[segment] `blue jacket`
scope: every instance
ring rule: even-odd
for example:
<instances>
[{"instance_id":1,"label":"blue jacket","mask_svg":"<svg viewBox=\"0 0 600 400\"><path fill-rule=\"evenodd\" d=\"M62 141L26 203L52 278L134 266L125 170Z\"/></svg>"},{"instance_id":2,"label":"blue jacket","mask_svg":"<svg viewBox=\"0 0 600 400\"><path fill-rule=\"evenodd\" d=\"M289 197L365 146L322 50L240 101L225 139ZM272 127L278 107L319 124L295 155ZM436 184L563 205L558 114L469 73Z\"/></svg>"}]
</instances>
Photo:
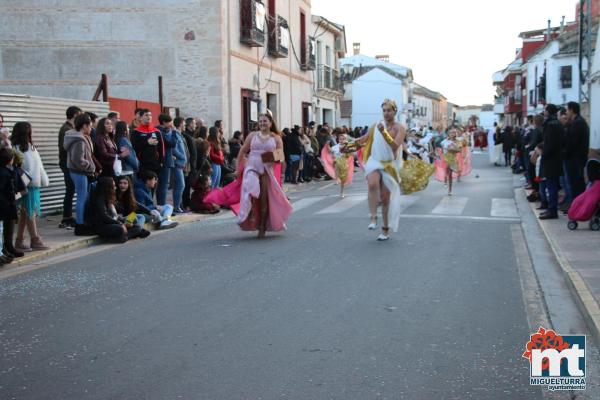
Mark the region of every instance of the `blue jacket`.
<instances>
[{"instance_id":1,"label":"blue jacket","mask_svg":"<svg viewBox=\"0 0 600 400\"><path fill-rule=\"evenodd\" d=\"M179 131L175 130L174 135L176 139L176 146L172 150L174 161L174 166L181 169L185 168L187 162L187 158L185 148L184 140L183 136Z\"/></svg>"},{"instance_id":2,"label":"blue jacket","mask_svg":"<svg viewBox=\"0 0 600 400\"><path fill-rule=\"evenodd\" d=\"M173 156L173 150L176 145L177 140L173 129L168 131L159 125L157 128L161 133L164 141L165 147L165 155L164 159L163 168L174 168L175 166Z\"/></svg>"},{"instance_id":3,"label":"blue jacket","mask_svg":"<svg viewBox=\"0 0 600 400\"><path fill-rule=\"evenodd\" d=\"M145 182L140 179L141 178L136 178L134 186L134 192L137 203L145 208L149 210L156 210L157 208L154 203L152 195L150 189L146 186Z\"/></svg>"},{"instance_id":4,"label":"blue jacket","mask_svg":"<svg viewBox=\"0 0 600 400\"><path fill-rule=\"evenodd\" d=\"M119 150L124 147L125 147L130 151L130 155L126 157L121 159L122 163L122 168L123 172L130 172L137 173L139 170L139 162L135 151L130 140L124 136L119 139L119 141L117 144Z\"/></svg>"}]
</instances>

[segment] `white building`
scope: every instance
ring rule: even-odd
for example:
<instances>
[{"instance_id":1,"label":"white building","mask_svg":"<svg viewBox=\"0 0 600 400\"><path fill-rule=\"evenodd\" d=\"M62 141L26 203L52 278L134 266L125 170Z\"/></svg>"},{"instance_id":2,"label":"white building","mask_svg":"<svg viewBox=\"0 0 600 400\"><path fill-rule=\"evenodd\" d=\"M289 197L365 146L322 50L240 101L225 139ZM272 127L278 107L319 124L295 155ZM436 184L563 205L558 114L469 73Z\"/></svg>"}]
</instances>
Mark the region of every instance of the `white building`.
<instances>
[{"instance_id":1,"label":"white building","mask_svg":"<svg viewBox=\"0 0 600 400\"><path fill-rule=\"evenodd\" d=\"M560 106L565 105L570 101L579 101L579 79L577 29L563 33L553 40L549 41L535 52L522 67L523 75L526 85L524 96L527 100L527 114L530 115L543 112L545 104L551 103Z\"/></svg>"},{"instance_id":2,"label":"white building","mask_svg":"<svg viewBox=\"0 0 600 400\"><path fill-rule=\"evenodd\" d=\"M342 106L342 116L340 123L349 126L355 127L372 125L382 119L381 108L382 101L387 98L395 100L399 107L398 117L401 122L406 123L409 110L407 106L410 102L410 95L413 78L411 69L382 60L358 54L359 50L355 48L355 55L339 60L344 86L344 100Z\"/></svg>"},{"instance_id":3,"label":"white building","mask_svg":"<svg viewBox=\"0 0 600 400\"><path fill-rule=\"evenodd\" d=\"M485 104L481 106L481 111L479 115L479 126L487 130L491 129L494 125L495 122L499 122L497 115L494 110L494 105L490 104Z\"/></svg>"},{"instance_id":4,"label":"white building","mask_svg":"<svg viewBox=\"0 0 600 400\"><path fill-rule=\"evenodd\" d=\"M315 49L313 49L316 59L316 66L313 79L314 84L313 93L313 114L311 118L318 124L328 123L332 126L336 126L340 118L339 107L343 94L343 85L339 72L339 59L344 58L347 50L344 26L332 22L321 16L313 15L311 32L314 36Z\"/></svg>"},{"instance_id":5,"label":"white building","mask_svg":"<svg viewBox=\"0 0 600 400\"><path fill-rule=\"evenodd\" d=\"M433 126L433 119L434 97L437 94L426 88L414 82L412 93L413 93L412 100L413 106L411 122L411 128L419 129L420 128L428 128L429 126Z\"/></svg>"},{"instance_id":6,"label":"white building","mask_svg":"<svg viewBox=\"0 0 600 400\"><path fill-rule=\"evenodd\" d=\"M475 116L479 121L482 107L480 106L468 105L470 106L466 106L458 107L456 111L455 118L455 123L459 125L463 125L465 126L469 124L470 119Z\"/></svg>"},{"instance_id":7,"label":"white building","mask_svg":"<svg viewBox=\"0 0 600 400\"><path fill-rule=\"evenodd\" d=\"M600 149L600 51L596 51L593 58L591 70L591 81L592 79L590 97L590 148ZM597 35L595 46L595 48L600 48L600 35Z\"/></svg>"}]
</instances>

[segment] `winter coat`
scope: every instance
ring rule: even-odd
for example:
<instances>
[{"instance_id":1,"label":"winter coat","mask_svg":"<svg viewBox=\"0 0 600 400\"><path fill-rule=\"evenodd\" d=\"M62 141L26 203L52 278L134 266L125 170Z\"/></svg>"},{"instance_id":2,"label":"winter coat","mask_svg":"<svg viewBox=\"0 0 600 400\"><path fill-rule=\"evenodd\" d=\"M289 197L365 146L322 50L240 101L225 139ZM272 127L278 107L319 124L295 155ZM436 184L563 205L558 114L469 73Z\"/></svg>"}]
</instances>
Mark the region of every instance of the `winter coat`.
<instances>
[{"instance_id":1,"label":"winter coat","mask_svg":"<svg viewBox=\"0 0 600 400\"><path fill-rule=\"evenodd\" d=\"M7 166L0 166L0 221L17 220L17 209L16 200L15 196L19 192L26 190L16 168L11 169Z\"/></svg>"},{"instance_id":2,"label":"winter coat","mask_svg":"<svg viewBox=\"0 0 600 400\"><path fill-rule=\"evenodd\" d=\"M24 160L21 168L28 175L31 180L28 186L31 187L45 187L49 186L49 179L42 162L39 152L30 143L28 150L24 152L17 146L14 147L23 153Z\"/></svg>"},{"instance_id":3,"label":"winter coat","mask_svg":"<svg viewBox=\"0 0 600 400\"><path fill-rule=\"evenodd\" d=\"M585 119L578 115L571 123L568 128L565 137L565 159L571 160L573 159L578 160L581 166L583 167L587 161L589 149L590 135L589 127Z\"/></svg>"},{"instance_id":4,"label":"winter coat","mask_svg":"<svg viewBox=\"0 0 600 400\"><path fill-rule=\"evenodd\" d=\"M544 145L542 154L541 175L543 178L556 180L559 179L562 174L562 159L561 155L562 151L564 134L564 128L558 120L556 116L553 115L548 117L543 126L543 141Z\"/></svg>"},{"instance_id":5,"label":"winter coat","mask_svg":"<svg viewBox=\"0 0 600 400\"><path fill-rule=\"evenodd\" d=\"M122 148L127 148L130 153L127 157L121 158L122 164L122 175L130 175L139 171L139 162L137 158L137 155L130 140L126 137L122 136L117 144L119 149Z\"/></svg>"},{"instance_id":6,"label":"winter coat","mask_svg":"<svg viewBox=\"0 0 600 400\"><path fill-rule=\"evenodd\" d=\"M181 133L175 130L173 132L173 136L175 139L175 145L172 149L172 155L174 167L181 169L184 169L187 163L187 159L185 146L184 139Z\"/></svg>"},{"instance_id":7,"label":"winter coat","mask_svg":"<svg viewBox=\"0 0 600 400\"><path fill-rule=\"evenodd\" d=\"M93 176L96 171L96 167L93 154L91 138L76 130L72 130L67 132L64 139L64 147L67 152L67 168L72 172L89 176Z\"/></svg>"},{"instance_id":8,"label":"winter coat","mask_svg":"<svg viewBox=\"0 0 600 400\"><path fill-rule=\"evenodd\" d=\"M114 142L108 135L100 136L97 135L95 141L95 151L96 157L102 166L103 173L107 174L107 176L114 176L114 164L118 151L116 146Z\"/></svg>"}]
</instances>

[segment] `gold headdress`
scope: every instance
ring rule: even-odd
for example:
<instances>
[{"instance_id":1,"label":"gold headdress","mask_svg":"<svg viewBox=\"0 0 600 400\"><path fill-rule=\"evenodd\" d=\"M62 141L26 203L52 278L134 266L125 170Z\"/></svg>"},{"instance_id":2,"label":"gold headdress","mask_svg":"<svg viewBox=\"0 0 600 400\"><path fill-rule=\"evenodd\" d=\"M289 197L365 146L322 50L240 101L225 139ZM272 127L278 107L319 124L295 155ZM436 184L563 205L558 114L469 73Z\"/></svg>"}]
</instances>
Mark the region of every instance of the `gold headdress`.
<instances>
[{"instance_id":1,"label":"gold headdress","mask_svg":"<svg viewBox=\"0 0 600 400\"><path fill-rule=\"evenodd\" d=\"M385 99L382 104L381 107L382 107L386 105L390 106L396 113L398 111L398 107L396 102L394 101L396 100L389 99Z\"/></svg>"}]
</instances>

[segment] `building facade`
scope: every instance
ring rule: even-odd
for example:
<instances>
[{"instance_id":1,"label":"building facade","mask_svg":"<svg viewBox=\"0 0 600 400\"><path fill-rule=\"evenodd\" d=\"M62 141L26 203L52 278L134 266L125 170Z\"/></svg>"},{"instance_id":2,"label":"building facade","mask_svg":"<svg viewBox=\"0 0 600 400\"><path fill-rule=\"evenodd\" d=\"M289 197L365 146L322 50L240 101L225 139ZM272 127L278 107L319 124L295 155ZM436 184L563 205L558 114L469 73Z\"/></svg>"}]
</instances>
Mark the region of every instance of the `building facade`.
<instances>
[{"instance_id":1,"label":"building facade","mask_svg":"<svg viewBox=\"0 0 600 400\"><path fill-rule=\"evenodd\" d=\"M344 84L343 113L339 123L354 127L362 127L371 125L381 120L381 105L383 100L387 98L395 100L398 105L398 119L405 124L409 118L412 84L413 78L411 69L379 59L365 56L359 54L355 43L354 50L356 55L339 60L340 70Z\"/></svg>"},{"instance_id":2,"label":"building facade","mask_svg":"<svg viewBox=\"0 0 600 400\"><path fill-rule=\"evenodd\" d=\"M61 1L61 6L38 0L24 0L0 5L0 72L0 91L14 93L92 100L102 73L108 74L109 96L150 101L159 101L158 77L162 76L164 105L179 107L183 115L201 117L210 122L219 119L224 120L228 131L249 129L259 112L271 109L278 123L283 126L306 123L312 114L313 90L313 71L316 67L314 40L309 37L312 21L310 0L141 0L131 5L111 0L98 0L88 6L72 0Z\"/></svg>"},{"instance_id":3,"label":"building facade","mask_svg":"<svg viewBox=\"0 0 600 400\"><path fill-rule=\"evenodd\" d=\"M314 113L312 119L318 124L328 123L331 127L340 123L340 102L343 97L344 88L339 71L339 60L345 57L347 49L345 33L345 28L341 25L332 22L321 16L313 15L311 32L315 38L315 47L316 67L313 78L314 85L313 90L313 102Z\"/></svg>"}]
</instances>

